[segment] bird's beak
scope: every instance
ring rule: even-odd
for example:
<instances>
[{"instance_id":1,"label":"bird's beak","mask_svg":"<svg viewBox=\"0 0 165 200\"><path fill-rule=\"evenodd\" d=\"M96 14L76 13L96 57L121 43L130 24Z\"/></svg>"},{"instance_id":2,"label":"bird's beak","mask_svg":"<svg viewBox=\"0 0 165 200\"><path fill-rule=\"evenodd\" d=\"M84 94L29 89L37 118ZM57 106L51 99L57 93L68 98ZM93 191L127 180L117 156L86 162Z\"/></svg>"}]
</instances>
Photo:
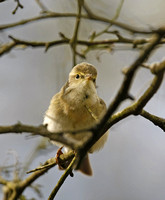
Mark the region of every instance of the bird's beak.
<instances>
[{"instance_id":1,"label":"bird's beak","mask_svg":"<svg viewBox=\"0 0 165 200\"><path fill-rule=\"evenodd\" d=\"M86 74L85 77L86 80L92 80L92 74Z\"/></svg>"}]
</instances>

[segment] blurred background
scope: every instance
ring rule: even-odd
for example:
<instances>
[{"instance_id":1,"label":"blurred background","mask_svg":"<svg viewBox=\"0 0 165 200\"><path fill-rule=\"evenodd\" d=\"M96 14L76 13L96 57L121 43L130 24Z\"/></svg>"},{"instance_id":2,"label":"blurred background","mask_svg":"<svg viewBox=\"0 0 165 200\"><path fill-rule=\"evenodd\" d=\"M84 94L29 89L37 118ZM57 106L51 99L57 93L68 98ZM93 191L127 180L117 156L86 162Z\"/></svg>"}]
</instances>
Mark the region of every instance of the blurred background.
<instances>
[{"instance_id":1,"label":"blurred background","mask_svg":"<svg viewBox=\"0 0 165 200\"><path fill-rule=\"evenodd\" d=\"M90 177L85 176L77 172L74 173L74 178L68 177L57 196L58 200L70 199L89 200L99 199L108 200L137 200L141 199L148 200L164 200L165 196L165 134L160 128L156 127L150 122L139 116L131 116L120 122L111 128L108 141L103 150L97 153L90 155L94 175ZM68 44L51 48L45 53L43 48L35 48L16 49L0 57L0 125L9 125L17 123L19 121L26 124L37 125L42 124L44 113L48 107L51 97L58 92L62 85L66 82L69 72L73 66L72 61L72 53ZM90 51L87 55L86 61L95 65L98 71L98 76L97 83L99 96L104 99L108 106L120 86L123 76L121 72L122 68L131 64L139 54L130 47L118 45L113 52L109 51ZM25 40L34 41L49 41L59 39L58 32L66 33L67 38L73 35L75 19L58 18L44 20L15 28L5 30L0 32L0 44L10 41L8 35ZM137 27L146 27L144 28L158 27L164 25L165 17L164 7L165 5L164 0L125 0L119 17L118 21ZM7 134L0 136L0 166L15 164L19 160L21 168L32 154L42 137L33 137L28 134ZM0 4L0 24L6 24L33 17L38 15L41 10L34 0L22 0L23 9L19 9L15 15L11 15L16 5L15 1L7 1ZM35 183L40 184L43 197L39 198L33 190L27 189L24 193L29 199L33 197L37 199L47 199L62 173L57 168L53 168L46 174L38 179ZM95 13L110 19L115 15L120 0L88 0L88 5ZM152 76L148 70L144 69L139 69L130 93L138 98L151 82ZM164 101L165 97L165 81L158 92L147 105L145 109L150 112L161 117L165 117ZM77 9L76 1L58 0L48 0L43 2L51 11L60 12L72 12L76 13ZM89 35L94 31L99 31L105 28L105 24L83 20L81 24L81 31L79 35L79 39L88 39ZM51 145L37 154L29 169L36 168L40 163L45 161L51 157L55 156L57 148ZM150 58L148 62L153 62L163 60L165 49L163 45L159 50L155 51ZM130 101L126 101L120 108L121 109L130 104ZM107 38L107 35L100 37L103 39ZM78 62L84 61L78 58ZM0 197L2 199L2 191Z\"/></svg>"}]
</instances>

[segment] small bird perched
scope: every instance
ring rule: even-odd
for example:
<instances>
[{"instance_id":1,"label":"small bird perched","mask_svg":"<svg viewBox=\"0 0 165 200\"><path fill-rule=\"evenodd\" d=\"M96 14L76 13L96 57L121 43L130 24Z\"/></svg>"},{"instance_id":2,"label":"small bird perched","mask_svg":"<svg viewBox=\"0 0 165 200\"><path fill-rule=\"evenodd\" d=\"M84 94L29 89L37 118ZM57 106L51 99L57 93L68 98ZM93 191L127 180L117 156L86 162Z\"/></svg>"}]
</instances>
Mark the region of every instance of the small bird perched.
<instances>
[{"instance_id":1,"label":"small bird perched","mask_svg":"<svg viewBox=\"0 0 165 200\"><path fill-rule=\"evenodd\" d=\"M104 115L106 111L106 106L103 100L98 97L96 89L96 83L97 71L94 66L88 63L84 62L75 66L71 71L69 75L69 79L66 83L61 89L60 92L54 95L51 101L48 109L45 114L43 124L47 125L47 129L51 132L59 132L85 130L90 128L95 125L101 120ZM92 175L92 171L89 160L88 155L82 160L79 169L80 171L87 175ZM98 150L103 147L106 141L108 136L108 131L93 145L89 151L89 153L93 153L93 152ZM77 140L83 140L85 134L88 134L88 132L81 132L77 134L70 134L69 136ZM57 146L61 146L63 144L55 143Z\"/></svg>"}]
</instances>

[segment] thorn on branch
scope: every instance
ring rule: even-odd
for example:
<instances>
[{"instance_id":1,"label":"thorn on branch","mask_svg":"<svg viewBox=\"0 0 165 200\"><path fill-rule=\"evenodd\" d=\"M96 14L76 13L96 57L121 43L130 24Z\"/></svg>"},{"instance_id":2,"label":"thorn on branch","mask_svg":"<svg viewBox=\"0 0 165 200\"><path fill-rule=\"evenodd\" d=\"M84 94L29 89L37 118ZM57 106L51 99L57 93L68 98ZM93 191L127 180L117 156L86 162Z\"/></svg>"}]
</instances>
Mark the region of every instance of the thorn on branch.
<instances>
[{"instance_id":1,"label":"thorn on branch","mask_svg":"<svg viewBox=\"0 0 165 200\"><path fill-rule=\"evenodd\" d=\"M138 47L137 46L141 44L142 45L146 43L149 43L150 41L150 40L142 38L141 39L137 39L133 41L133 47L134 49Z\"/></svg>"},{"instance_id":2,"label":"thorn on branch","mask_svg":"<svg viewBox=\"0 0 165 200\"><path fill-rule=\"evenodd\" d=\"M125 75L127 75L128 71L129 71L129 67L125 67L122 69L122 73Z\"/></svg>"},{"instance_id":3,"label":"thorn on branch","mask_svg":"<svg viewBox=\"0 0 165 200\"><path fill-rule=\"evenodd\" d=\"M80 58L85 59L86 59L86 56L83 54L76 51L75 54L76 52L76 56L77 54Z\"/></svg>"},{"instance_id":4,"label":"thorn on branch","mask_svg":"<svg viewBox=\"0 0 165 200\"><path fill-rule=\"evenodd\" d=\"M49 11L48 10L44 4L39 0L35 0L37 4L40 8L42 10L41 13L41 14L45 14L51 12Z\"/></svg>"},{"instance_id":5,"label":"thorn on branch","mask_svg":"<svg viewBox=\"0 0 165 200\"><path fill-rule=\"evenodd\" d=\"M16 43L18 42L18 40L12 36L11 35L7 36Z\"/></svg>"},{"instance_id":6,"label":"thorn on branch","mask_svg":"<svg viewBox=\"0 0 165 200\"><path fill-rule=\"evenodd\" d=\"M24 9L22 8L24 8L22 4L21 4L19 0L14 0L17 2L17 6L16 7L13 11L12 14L15 14L17 12L18 8Z\"/></svg>"},{"instance_id":7,"label":"thorn on branch","mask_svg":"<svg viewBox=\"0 0 165 200\"><path fill-rule=\"evenodd\" d=\"M115 30L116 31L110 32L116 35L119 40L123 40L123 38L120 34L119 31Z\"/></svg>"},{"instance_id":8,"label":"thorn on branch","mask_svg":"<svg viewBox=\"0 0 165 200\"><path fill-rule=\"evenodd\" d=\"M45 52L44 50L45 54L48 50L50 46L50 43L49 42L45 44Z\"/></svg>"},{"instance_id":9,"label":"thorn on branch","mask_svg":"<svg viewBox=\"0 0 165 200\"><path fill-rule=\"evenodd\" d=\"M63 34L65 33L59 32L59 36L63 39L68 39L66 40L70 39L68 38Z\"/></svg>"},{"instance_id":10,"label":"thorn on branch","mask_svg":"<svg viewBox=\"0 0 165 200\"><path fill-rule=\"evenodd\" d=\"M135 97L133 95L129 94L127 94L126 97L126 99L129 99L133 101L135 100Z\"/></svg>"}]
</instances>

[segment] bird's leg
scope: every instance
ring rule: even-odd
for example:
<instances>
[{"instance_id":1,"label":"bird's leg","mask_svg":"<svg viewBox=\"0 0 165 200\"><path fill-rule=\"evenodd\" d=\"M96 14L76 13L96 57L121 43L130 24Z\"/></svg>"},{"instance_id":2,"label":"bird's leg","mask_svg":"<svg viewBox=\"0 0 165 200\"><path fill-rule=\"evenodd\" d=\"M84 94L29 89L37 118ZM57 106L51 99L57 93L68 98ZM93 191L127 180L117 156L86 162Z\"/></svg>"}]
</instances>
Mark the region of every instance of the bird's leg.
<instances>
[{"instance_id":1,"label":"bird's leg","mask_svg":"<svg viewBox=\"0 0 165 200\"><path fill-rule=\"evenodd\" d=\"M64 160L60 159L60 157L63 153L62 150L63 146L59 148L56 154L56 162L60 170L65 170L69 165L71 161L72 160L62 161ZM71 172L70 175L72 178L74 176L73 172Z\"/></svg>"},{"instance_id":2,"label":"bird's leg","mask_svg":"<svg viewBox=\"0 0 165 200\"><path fill-rule=\"evenodd\" d=\"M63 162L60 158L60 154L61 155L64 153L62 151L63 147L64 146L60 147L57 151L56 156L56 162L60 170L63 170L67 167L65 167Z\"/></svg>"}]
</instances>

